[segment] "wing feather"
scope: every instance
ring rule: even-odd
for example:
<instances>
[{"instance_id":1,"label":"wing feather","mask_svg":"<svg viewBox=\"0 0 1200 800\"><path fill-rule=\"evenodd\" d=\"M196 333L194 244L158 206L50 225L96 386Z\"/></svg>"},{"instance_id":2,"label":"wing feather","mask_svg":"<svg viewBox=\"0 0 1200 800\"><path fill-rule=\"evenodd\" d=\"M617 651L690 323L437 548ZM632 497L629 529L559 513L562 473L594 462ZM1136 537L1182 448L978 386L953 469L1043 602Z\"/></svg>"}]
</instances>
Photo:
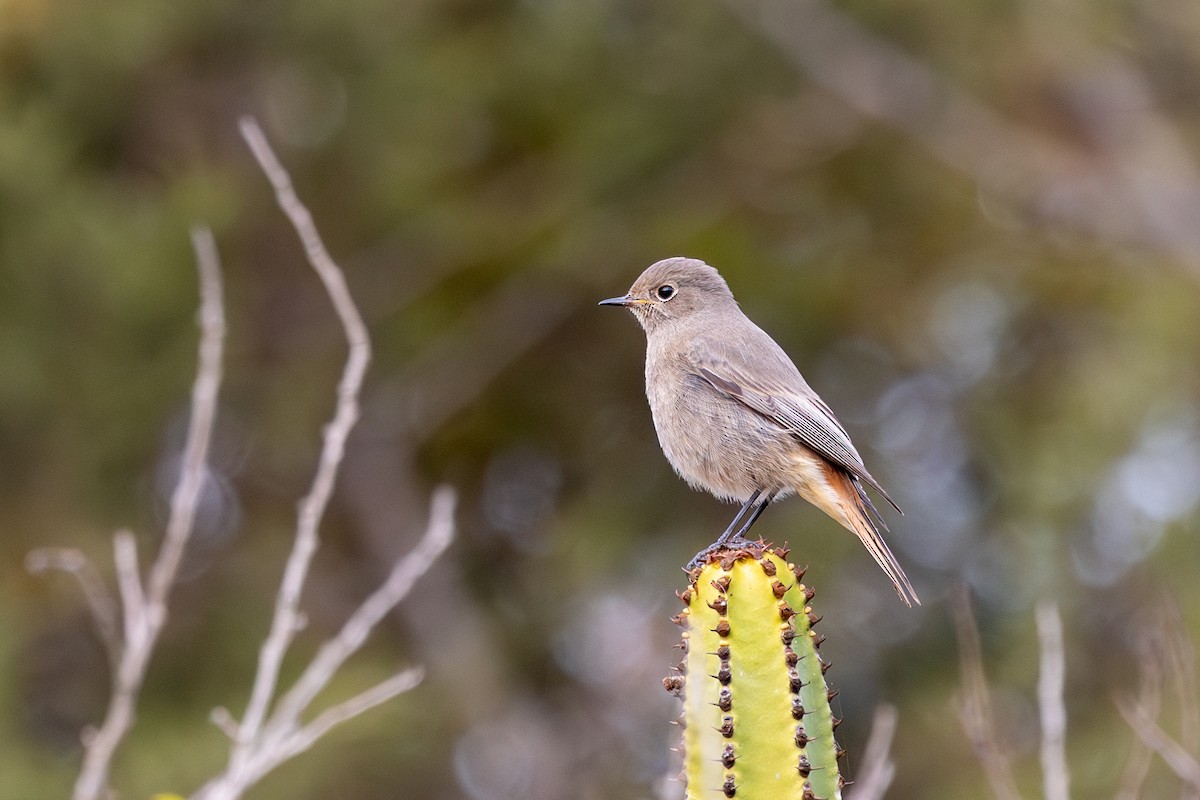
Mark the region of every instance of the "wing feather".
<instances>
[{"instance_id":1,"label":"wing feather","mask_svg":"<svg viewBox=\"0 0 1200 800\"><path fill-rule=\"evenodd\" d=\"M902 510L868 471L845 430L829 408L808 385L787 356L768 335L754 328L770 344L768 361L752 371L742 364L741 352L715 339L705 338L694 342L688 355L694 372L718 391L777 424L794 435L804 445L874 489L902 515ZM763 374L772 376L764 380Z\"/></svg>"}]
</instances>

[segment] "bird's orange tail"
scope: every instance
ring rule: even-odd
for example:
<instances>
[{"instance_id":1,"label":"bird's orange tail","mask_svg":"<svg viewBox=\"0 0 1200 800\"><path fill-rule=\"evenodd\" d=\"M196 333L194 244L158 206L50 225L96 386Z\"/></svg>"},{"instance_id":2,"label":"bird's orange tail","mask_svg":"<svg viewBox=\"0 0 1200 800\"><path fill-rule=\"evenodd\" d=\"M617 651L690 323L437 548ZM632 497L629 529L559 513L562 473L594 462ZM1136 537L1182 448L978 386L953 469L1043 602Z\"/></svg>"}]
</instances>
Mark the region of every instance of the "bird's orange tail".
<instances>
[{"instance_id":1,"label":"bird's orange tail","mask_svg":"<svg viewBox=\"0 0 1200 800\"><path fill-rule=\"evenodd\" d=\"M882 520L877 523L870 513L873 509L862 486L854 477L831 465L825 464L823 474L836 497L838 514L824 504L820 504L824 510L857 535L870 554L891 580L899 597L910 607L915 603L920 606L920 601L907 576L881 535L880 528Z\"/></svg>"}]
</instances>

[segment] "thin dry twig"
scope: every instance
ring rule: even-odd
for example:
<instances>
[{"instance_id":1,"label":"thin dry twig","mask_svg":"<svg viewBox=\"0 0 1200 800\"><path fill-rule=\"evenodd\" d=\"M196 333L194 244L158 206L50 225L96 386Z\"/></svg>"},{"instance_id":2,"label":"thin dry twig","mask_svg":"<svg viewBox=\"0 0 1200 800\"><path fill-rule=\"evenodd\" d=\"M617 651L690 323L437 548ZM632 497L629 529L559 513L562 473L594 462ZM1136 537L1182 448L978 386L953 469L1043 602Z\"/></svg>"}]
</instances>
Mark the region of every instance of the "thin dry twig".
<instances>
[{"instance_id":1,"label":"thin dry twig","mask_svg":"<svg viewBox=\"0 0 1200 800\"><path fill-rule=\"evenodd\" d=\"M359 606L336 635L326 642L292 687L277 699L281 663L301 623L300 596L319 541L319 525L329 501L344 453L346 440L359 415L359 393L371 353L367 330L348 290L342 272L326 251L309 213L296 195L288 174L271 149L261 129L251 117L240 120L242 134L274 188L278 204L291 221L303 243L310 264L319 275L341 321L350 348L339 386L333 418L326 427L311 491L301 500L295 539L276 600L271 628L261 648L251 697L240 724L225 710L213 718L233 739L228 767L195 795L198 800L234 800L277 765L307 749L333 727L414 687L424 675L420 669L408 669L341 703L328 708L304 725L301 716L349 657L359 649L375 626L406 597L417 579L427 571L453 540L455 495L447 486L436 490L425 535L413 551L395 564L386 581Z\"/></svg>"},{"instance_id":2,"label":"thin dry twig","mask_svg":"<svg viewBox=\"0 0 1200 800\"><path fill-rule=\"evenodd\" d=\"M456 499L452 489L443 485L434 493L429 524L425 535L415 548L395 564L387 578L374 593L367 598L344 624L338 634L326 642L290 690L280 698L270 724L271 734L295 726L301 715L328 683L347 658L359 650L369 634L408 594L414 584L451 544L454 532L453 516Z\"/></svg>"},{"instance_id":3,"label":"thin dry twig","mask_svg":"<svg viewBox=\"0 0 1200 800\"><path fill-rule=\"evenodd\" d=\"M849 796L853 800L882 800L894 777L896 769L890 751L898 716L895 706L888 704L881 704L875 711L870 732L863 756L864 767L853 784L853 789Z\"/></svg>"},{"instance_id":4,"label":"thin dry twig","mask_svg":"<svg viewBox=\"0 0 1200 800\"><path fill-rule=\"evenodd\" d=\"M237 759L232 753L228 768L196 794L196 800L234 800L265 775L285 761L306 750L332 728L416 686L423 677L423 669L414 668L398 673L348 700L330 707L305 724L300 719L317 695L326 688L347 658L359 650L374 627L407 596L417 579L423 576L453 540L456 496L451 488L442 486L435 492L426 533L416 547L395 565L385 582L364 601L336 635L327 641L293 687L279 701L264 722L257 737L243 744L236 725L225 711L214 715L214 720L222 729L231 732Z\"/></svg>"},{"instance_id":5,"label":"thin dry twig","mask_svg":"<svg viewBox=\"0 0 1200 800\"><path fill-rule=\"evenodd\" d=\"M139 569L139 562L136 539L131 530L123 529L114 534L113 542L115 571L123 612L123 630L125 647L140 647L146 629L138 622L145 606L145 601Z\"/></svg>"},{"instance_id":6,"label":"thin dry twig","mask_svg":"<svg viewBox=\"0 0 1200 800\"><path fill-rule=\"evenodd\" d=\"M298 729L282 742L282 754L285 760L305 751L334 727L416 687L424 678L424 668L414 667L399 673L361 693L320 713L309 723Z\"/></svg>"},{"instance_id":7,"label":"thin dry twig","mask_svg":"<svg viewBox=\"0 0 1200 800\"><path fill-rule=\"evenodd\" d=\"M65 572L78 583L106 652L111 668L115 671L119 663L121 649L120 632L117 619L117 604L95 567L78 548L37 548L26 555L25 564L27 571L34 575L53 570Z\"/></svg>"},{"instance_id":8,"label":"thin dry twig","mask_svg":"<svg viewBox=\"0 0 1200 800\"><path fill-rule=\"evenodd\" d=\"M1192 786L1200 788L1200 762L1181 745L1162 730L1145 709L1125 700L1117 700L1117 708L1125 720L1144 743L1158 753L1179 778Z\"/></svg>"},{"instance_id":9,"label":"thin dry twig","mask_svg":"<svg viewBox=\"0 0 1200 800\"><path fill-rule=\"evenodd\" d=\"M1069 800L1069 773L1066 760L1065 741L1067 717L1064 699L1065 671L1062 624L1057 604L1044 600L1037 605L1035 615L1040 651L1040 665L1038 687L1038 705L1041 724L1041 760L1043 772L1044 795L1047 800Z\"/></svg>"},{"instance_id":10,"label":"thin dry twig","mask_svg":"<svg viewBox=\"0 0 1200 800\"><path fill-rule=\"evenodd\" d=\"M359 416L358 394L372 354L368 332L350 294L341 270L329 255L316 229L311 214L296 195L289 174L275 155L259 125L252 117L243 117L239 122L242 135L274 189L278 204L293 225L303 244L307 258L323 283L348 339L349 353L338 388L336 409L332 420L325 428L320 458L309 493L301 500L296 538L278 594L270 631L262 647L251 697L239 727L238 746L234 754L235 761L245 758L248 745L256 739L277 685L283 658L302 622L298 607L302 589L319 542L318 530L330 497L349 434Z\"/></svg>"},{"instance_id":11,"label":"thin dry twig","mask_svg":"<svg viewBox=\"0 0 1200 800\"><path fill-rule=\"evenodd\" d=\"M172 496L168 521L162 545L151 568L146 590L143 594L132 535L121 531L114 538L116 564L125 620L120 656L114 675L113 691L103 723L87 740L82 768L73 791L73 800L97 800L106 794L111 758L131 726L147 666L167 616L167 603L185 547L190 537L206 475L207 456L216 413L221 376L225 327L220 269L216 247L210 230L198 227L191 232L199 273L200 301L199 325L201 331L197 371L192 392L191 413L179 479Z\"/></svg>"},{"instance_id":12,"label":"thin dry twig","mask_svg":"<svg viewBox=\"0 0 1200 800\"><path fill-rule=\"evenodd\" d=\"M996 741L989 692L984 672L979 635L965 588L960 587L955 593L952 606L960 657L960 672L964 694L961 712L961 720L974 752L981 764L993 793L1000 800L1021 800L1009 762Z\"/></svg>"}]
</instances>

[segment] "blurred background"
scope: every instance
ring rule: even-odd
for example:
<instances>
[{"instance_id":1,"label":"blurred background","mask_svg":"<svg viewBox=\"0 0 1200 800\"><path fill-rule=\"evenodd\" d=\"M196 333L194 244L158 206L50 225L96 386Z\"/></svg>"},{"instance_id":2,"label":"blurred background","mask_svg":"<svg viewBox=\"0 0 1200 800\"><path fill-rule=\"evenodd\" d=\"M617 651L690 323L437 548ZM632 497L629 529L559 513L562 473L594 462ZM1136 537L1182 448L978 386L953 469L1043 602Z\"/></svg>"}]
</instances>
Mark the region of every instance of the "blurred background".
<instances>
[{"instance_id":1,"label":"blurred background","mask_svg":"<svg viewBox=\"0 0 1200 800\"><path fill-rule=\"evenodd\" d=\"M653 798L661 795L678 706L659 684L674 660L680 566L724 528L734 510L685 487L660 454L642 391L643 335L630 315L594 304L623 291L648 263L676 254L703 258L723 271L744 309L782 344L852 433L868 465L904 509L889 538L926 604L907 610L856 540L800 500L773 507L754 532L791 546L814 588L853 777L877 702L899 705L894 798L990 797L959 721L960 684L948 595L965 583L976 606L1001 739L1029 796L1038 796L1035 602L1059 602L1066 624L1068 751L1077 797L1111 796L1133 739L1112 699L1135 694L1165 624L1190 641L1200 633L1200 285L1200 6L1188 0L1017 2L694 0L307 0L297 3L0 0L0 796L65 797L78 770L80 729L104 713L108 665L76 587L65 577L26 574L24 556L36 546L78 546L111 578L111 532L129 525L148 554L158 544L183 438L195 362L197 289L188 226L212 225L224 262L230 330L211 485L134 728L114 767L122 798L194 790L223 764L225 739L207 718L214 705L241 711L345 353L340 326L235 126L239 114L256 114L295 178L368 321L377 351L304 603L311 620L287 666L291 675L424 530L431 489L444 481L460 490L460 539L328 693L335 701L412 662L429 667L423 686L341 729L266 780L251 798ZM1141 796L1178 797L1178 780L1155 764ZM1179 736L1184 705L1161 722Z\"/></svg>"}]
</instances>

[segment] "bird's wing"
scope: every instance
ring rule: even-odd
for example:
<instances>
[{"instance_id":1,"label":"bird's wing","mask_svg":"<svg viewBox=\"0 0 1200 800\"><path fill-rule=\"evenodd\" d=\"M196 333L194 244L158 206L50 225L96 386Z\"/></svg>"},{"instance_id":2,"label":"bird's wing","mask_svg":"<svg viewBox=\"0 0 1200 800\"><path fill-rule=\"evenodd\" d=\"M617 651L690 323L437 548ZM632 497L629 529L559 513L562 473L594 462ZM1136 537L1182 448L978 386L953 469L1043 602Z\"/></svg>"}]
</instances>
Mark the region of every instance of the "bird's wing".
<instances>
[{"instance_id":1,"label":"bird's wing","mask_svg":"<svg viewBox=\"0 0 1200 800\"><path fill-rule=\"evenodd\" d=\"M695 341L689 349L688 359L696 374L718 391L777 424L794 435L801 443L877 491L899 512L904 513L868 471L848 435L831 410L808 385L782 349L757 327L767 347L754 347L757 363L751 368L741 350L731 347L728 343L708 337Z\"/></svg>"}]
</instances>

